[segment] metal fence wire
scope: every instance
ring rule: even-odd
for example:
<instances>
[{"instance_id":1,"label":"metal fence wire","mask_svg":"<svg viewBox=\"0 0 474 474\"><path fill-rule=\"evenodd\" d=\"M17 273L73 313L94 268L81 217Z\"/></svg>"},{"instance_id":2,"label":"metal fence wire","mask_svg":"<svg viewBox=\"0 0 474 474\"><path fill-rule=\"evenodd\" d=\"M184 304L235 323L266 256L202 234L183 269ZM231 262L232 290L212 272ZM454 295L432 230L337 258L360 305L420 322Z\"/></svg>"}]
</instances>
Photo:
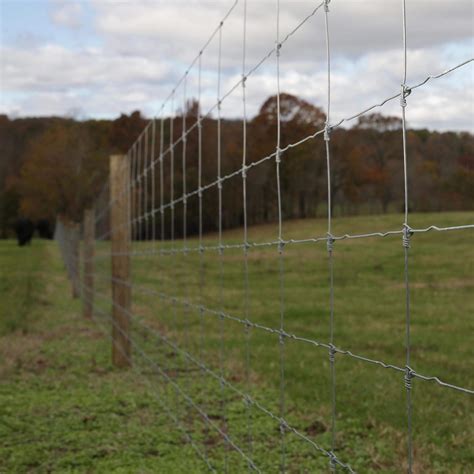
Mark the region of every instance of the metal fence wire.
<instances>
[{"instance_id":1,"label":"metal fence wire","mask_svg":"<svg viewBox=\"0 0 474 474\"><path fill-rule=\"evenodd\" d=\"M298 472L298 462L290 445L295 439L315 459L325 459L327 470L356 472L350 460L339 453L337 361L345 359L388 371L399 383L400 394L405 393L406 470L414 472L413 411L412 393L415 382L435 384L442 389L458 392L459 397L473 396L474 390L414 369L411 338L410 249L418 235L473 231L474 224L418 228L410 225L407 136L406 117L414 91L473 62L471 58L438 74L431 74L417 84L407 84L407 45L405 0L401 1L403 67L400 73L401 86L398 91L359 112L333 123L331 119L331 96L338 93L331 83L331 25L330 0L317 3L289 33L280 31L280 3L276 0L275 42L258 62L249 66L247 36L247 0L236 0L210 35L161 106L158 116L151 120L125 156L122 164L129 169L130 185L122 191L129 204L129 219L123 223L131 238L131 249L121 255L130 258L132 273L130 280L117 281L110 272L110 239L114 231L110 224L110 213L115 203L107 184L95 203L95 288L82 288L82 297L94 306L94 317L107 334L115 321L110 315L115 302L110 291L111 283L130 287L133 297L131 308L122 308L131 319L132 331L126 334L133 352L133 365L157 396L158 402L208 469L214 471L265 470L259 463L262 455L260 424L265 418L276 430L265 436L279 440L264 446L264 455L274 459L273 470ZM404 210L404 218L397 229L339 235L333 230L331 152L335 129L394 100L400 101ZM372 245L380 240L394 242L403 249L405 334L404 339L404 364L395 364L337 345L336 327L345 323L336 316L335 304L345 293L336 291L338 242L357 241ZM305 24L318 15L324 16L327 74L326 120L324 127L294 143L282 146L281 121L280 63L287 45ZM287 151L318 140L324 140L327 177L327 233L297 238L284 235L282 176ZM320 246L326 243L328 300L325 318L328 328L319 339L307 325L291 325L287 318L287 295L293 290L287 286L286 272L295 250L303 246ZM314 352L314 363L326 366L329 409L328 437L320 438L303 430L288 398L288 360L305 347ZM276 80L276 131L274 152L249 161L248 144L247 85L259 68L273 60ZM274 177L275 229L273 237L252 239L248 219L249 191L259 184L251 180L252 171L262 167ZM224 160L222 106L225 100L236 93L241 95L241 167L230 171ZM241 77L226 91L223 86L223 38L230 17L241 19L242 47ZM216 102L205 112L189 113L189 83L192 73L197 80L197 102L202 103L204 62L210 52L216 53ZM55 235L71 279L79 270L78 231L59 221ZM258 257L272 263L272 301L267 301L250 273ZM268 362L268 371L277 371L278 384L257 380L252 366L258 357ZM242 229L226 234L225 213L240 212ZM240 209L224 209L225 193L239 193ZM206 161L205 136L213 136L215 162ZM301 369L309 394L313 389L312 366ZM257 307L268 307L269 318L261 319ZM205 233L211 219L217 232ZM237 416L240 429L231 427ZM193 140L197 154L187 146ZM193 425L200 419L202 432ZM214 179L208 179L213 166ZM215 126L208 123L215 116ZM196 225L189 225L191 215Z\"/></svg>"}]
</instances>

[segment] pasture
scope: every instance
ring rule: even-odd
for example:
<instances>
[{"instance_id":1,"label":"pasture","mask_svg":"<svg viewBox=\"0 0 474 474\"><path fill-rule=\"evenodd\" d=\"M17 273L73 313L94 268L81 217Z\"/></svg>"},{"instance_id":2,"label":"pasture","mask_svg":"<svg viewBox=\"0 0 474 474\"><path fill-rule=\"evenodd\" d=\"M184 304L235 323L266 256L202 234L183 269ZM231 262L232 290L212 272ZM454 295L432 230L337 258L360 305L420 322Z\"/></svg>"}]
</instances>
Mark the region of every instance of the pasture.
<instances>
[{"instance_id":1,"label":"pasture","mask_svg":"<svg viewBox=\"0 0 474 474\"><path fill-rule=\"evenodd\" d=\"M331 394L328 350L313 343L329 341L329 295L327 251L325 241L285 245L281 261L276 246L251 247L248 254L248 287L245 282L243 248L226 248L222 256L214 250L177 252L172 249L198 248L196 237L185 242L134 242L132 259L134 370L117 370L110 364L110 265L107 242L97 243L96 321L82 320L80 301L70 299L70 290L55 242L34 241L30 248L18 248L13 241L0 242L1 293L0 348L0 472L206 472L206 465L195 453L197 447L217 471L241 472L247 469L246 461L223 441L215 427L221 430L265 472L276 472L283 457L289 472L328 472L328 458L287 430L282 451L279 424L204 369L203 365L278 415L280 407L280 357L284 357L285 417L291 426L327 450L330 445ZM474 305L474 231L468 230L445 232L432 231L413 235L410 256L412 367L416 372L472 389ZM334 294L335 346L359 355L403 368L405 364L405 297L403 248L400 234L389 236L336 241L334 248ZM337 456L358 472L403 472L406 468L406 405L403 373L336 353L336 407ZM472 468L473 396L415 378L413 385L414 472L468 472ZM333 235L401 229L401 214L333 219ZM473 224L474 213L411 214L411 228ZM284 239L326 236L326 220L284 221ZM286 337L282 348L277 334L219 316L220 312L268 328L279 328L282 304L285 332L298 338ZM249 228L249 241L258 243L277 239L276 224ZM241 229L224 232L224 245L242 243ZM182 395L183 391L210 416L206 421ZM217 246L217 235L207 235L203 245ZM192 444L183 435L182 430L190 433ZM201 304L215 313L200 311Z\"/></svg>"}]
</instances>

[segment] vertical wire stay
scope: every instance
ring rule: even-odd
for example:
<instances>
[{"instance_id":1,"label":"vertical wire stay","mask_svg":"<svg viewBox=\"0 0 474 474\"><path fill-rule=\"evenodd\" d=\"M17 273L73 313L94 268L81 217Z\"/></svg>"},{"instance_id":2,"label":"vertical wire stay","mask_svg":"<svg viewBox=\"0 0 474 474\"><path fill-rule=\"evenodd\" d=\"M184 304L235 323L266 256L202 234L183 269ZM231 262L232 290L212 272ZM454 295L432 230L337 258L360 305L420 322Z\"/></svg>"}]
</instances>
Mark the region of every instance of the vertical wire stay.
<instances>
[{"instance_id":1,"label":"vertical wire stay","mask_svg":"<svg viewBox=\"0 0 474 474\"><path fill-rule=\"evenodd\" d=\"M149 126L145 130L143 138L144 143L143 152L143 172L142 174L144 183L143 190L143 212L144 230L142 230L142 239L146 241L149 235L149 228L148 195L148 176L149 172L147 163L148 159L148 153L149 131Z\"/></svg>"},{"instance_id":2,"label":"vertical wire stay","mask_svg":"<svg viewBox=\"0 0 474 474\"><path fill-rule=\"evenodd\" d=\"M134 251L133 243L135 236L135 208L136 204L135 185L135 146L132 146L129 151L130 159L130 214L131 242L131 251ZM101 225L103 221L103 217L105 210L102 206L103 193L102 192L97 201L98 214L96 222L100 233ZM102 234L97 235L97 240L101 240L103 236Z\"/></svg>"},{"instance_id":3,"label":"vertical wire stay","mask_svg":"<svg viewBox=\"0 0 474 474\"><path fill-rule=\"evenodd\" d=\"M183 101L182 124L182 181L183 197L182 202L183 210L182 233L183 249L181 270L179 270L186 300L189 300L189 293L186 279L188 274L187 267L189 264L187 261L187 199L187 176L186 172L187 160L187 138L186 134L187 106L187 80L188 74L186 74L183 83ZM190 323L188 315L189 309L188 305L183 305L183 318L185 345L189 346L189 330ZM189 362L186 358L186 366L189 373Z\"/></svg>"},{"instance_id":4,"label":"vertical wire stay","mask_svg":"<svg viewBox=\"0 0 474 474\"><path fill-rule=\"evenodd\" d=\"M132 149L132 153L133 157L132 162L132 178L131 180L133 184L133 211L132 218L133 226L132 243L137 240L138 232L138 184L137 186L138 166L137 143L135 143Z\"/></svg>"},{"instance_id":5,"label":"vertical wire stay","mask_svg":"<svg viewBox=\"0 0 474 474\"><path fill-rule=\"evenodd\" d=\"M165 249L165 221L164 198L165 189L164 178L164 157L165 135L165 115L164 110L162 110L160 120L160 129L159 162L159 186L160 218L160 231L159 260L160 264L157 269L158 273L162 273L161 282L166 281L164 276L166 265L164 261L161 265ZM163 305L162 308L168 309L168 305ZM165 382L165 391L168 389L167 385Z\"/></svg>"},{"instance_id":6,"label":"vertical wire stay","mask_svg":"<svg viewBox=\"0 0 474 474\"><path fill-rule=\"evenodd\" d=\"M156 180L155 169L156 161L155 163L156 147L156 121L157 120L153 119L152 126L152 142L150 155L151 165L151 180L152 192L151 203L152 223L151 242L152 240L151 249L154 252L156 252Z\"/></svg>"},{"instance_id":7,"label":"vertical wire stay","mask_svg":"<svg viewBox=\"0 0 474 474\"><path fill-rule=\"evenodd\" d=\"M283 252L284 248L284 244L282 232L282 202L280 173L281 153L281 124L280 89L280 55L281 51L280 34L280 0L277 0L276 25L276 70L277 92L276 98L277 102L277 129L275 161L276 171L277 200L278 224L278 249L279 273L280 315L279 329L280 333L279 339L280 355L280 427L279 425L281 441L280 472L286 472L286 458L285 435L286 428L285 415L285 349L284 326L284 257Z\"/></svg>"},{"instance_id":8,"label":"vertical wire stay","mask_svg":"<svg viewBox=\"0 0 474 474\"><path fill-rule=\"evenodd\" d=\"M174 163L175 159L174 142L174 120L175 112L174 108L175 96L175 90L173 90L170 104L171 108L170 119L170 204L170 245L172 254L174 255L175 247L175 215L174 192ZM175 334L177 338L178 328L177 304L176 299L173 299L172 304L172 315Z\"/></svg>"},{"instance_id":9,"label":"vertical wire stay","mask_svg":"<svg viewBox=\"0 0 474 474\"><path fill-rule=\"evenodd\" d=\"M142 183L142 141L140 137L137 146L137 189L138 187L137 195L138 193L137 200L137 240L141 242L142 236L142 212L143 206Z\"/></svg>"},{"instance_id":10,"label":"vertical wire stay","mask_svg":"<svg viewBox=\"0 0 474 474\"><path fill-rule=\"evenodd\" d=\"M132 151L133 153L133 172L132 179L134 190L134 194L133 225L134 229L133 230L132 242L137 240L138 236L138 183L137 179L138 175L138 143L136 142L133 147Z\"/></svg>"},{"instance_id":11,"label":"vertical wire stay","mask_svg":"<svg viewBox=\"0 0 474 474\"><path fill-rule=\"evenodd\" d=\"M164 139L165 131L164 133L165 121L164 112L162 112L160 123L160 141L159 164L159 178L160 208L160 254L161 257L164 249L165 233L165 221L164 198L164 166L163 162L164 158Z\"/></svg>"},{"instance_id":12,"label":"vertical wire stay","mask_svg":"<svg viewBox=\"0 0 474 474\"><path fill-rule=\"evenodd\" d=\"M187 196L186 173L186 159L187 143L186 130L187 108L187 90L186 92L187 84L187 74L183 84L183 102L182 125L182 181L183 197L182 201L183 207L183 247L184 253L186 256L187 250L186 246L187 242Z\"/></svg>"},{"instance_id":13,"label":"vertical wire stay","mask_svg":"<svg viewBox=\"0 0 474 474\"><path fill-rule=\"evenodd\" d=\"M221 86L222 52L222 35L223 23L221 21L218 34L218 54L217 77L217 165L218 199L218 236L219 258L219 282L218 297L220 310L223 311L224 307L224 269L223 254L224 250L223 243L223 187L221 179L222 175L222 139L221 106ZM224 330L225 322L222 316L219 319L219 363L220 369L221 409L224 433L227 432L225 393L225 387L224 380L225 372L224 368L225 360L225 349ZM228 471L228 464L227 445L225 445L224 454L224 472Z\"/></svg>"},{"instance_id":14,"label":"vertical wire stay","mask_svg":"<svg viewBox=\"0 0 474 474\"><path fill-rule=\"evenodd\" d=\"M409 261L409 254L411 231L408 221L409 207L408 180L408 172L406 128L406 113L405 111L407 104L406 98L410 92L406 85L407 75L407 33L406 10L406 0L402 0L402 20L403 42L403 75L400 100L402 120L402 135L403 157L404 183L404 213L403 236L404 258L405 300L405 311L406 315L405 330L405 338L406 360L405 375L404 379L406 392L407 434L407 471L411 474L413 470L413 445L412 422L412 401L411 392L412 384L411 353L410 327L411 325L410 302Z\"/></svg>"},{"instance_id":15,"label":"vertical wire stay","mask_svg":"<svg viewBox=\"0 0 474 474\"><path fill-rule=\"evenodd\" d=\"M336 380L335 361L334 338L334 270L333 253L334 239L332 233L332 204L331 168L330 139L331 128L330 123L331 101L331 67L329 21L329 6L330 0L325 0L324 10L325 26L326 49L327 65L327 112L324 137L325 142L327 169L328 220L327 243L329 274L330 320L330 339L329 350L331 395L331 448L329 461L331 472L336 470L335 454L336 446Z\"/></svg>"},{"instance_id":16,"label":"vertical wire stay","mask_svg":"<svg viewBox=\"0 0 474 474\"><path fill-rule=\"evenodd\" d=\"M246 93L246 50L247 46L246 42L247 38L247 0L244 0L243 7L243 33L242 56L242 111L243 115L242 124L242 194L243 216L243 229L244 279L243 283L244 287L244 320L249 321L249 275L248 252L249 248L248 239L247 204L247 116ZM244 325L245 337L245 373L246 389L249 395L251 391L250 374L250 340L251 336L249 324ZM252 409L249 396L245 400L246 406L247 428L247 448L249 458L252 458L253 452L252 427ZM248 462L248 470L252 471L252 465Z\"/></svg>"},{"instance_id":17,"label":"vertical wire stay","mask_svg":"<svg viewBox=\"0 0 474 474\"><path fill-rule=\"evenodd\" d=\"M133 155L130 149L129 150L125 164L129 168L128 172L130 177L128 185L126 192L127 196L128 214L128 221L125 223L126 225L128 236L130 243L129 251L133 252L133 231L132 226L133 220L133 216L132 212L133 208L133 167L132 163ZM131 279L133 278L133 274L131 272ZM131 259L131 265L133 262Z\"/></svg>"},{"instance_id":18,"label":"vertical wire stay","mask_svg":"<svg viewBox=\"0 0 474 474\"><path fill-rule=\"evenodd\" d=\"M202 128L201 111L202 77L202 51L200 51L198 63L198 147L198 224L199 258L199 280L198 284L199 288L199 323L200 327L199 346L199 356L202 361L204 357L204 272L204 259L203 236L203 202L202 179Z\"/></svg>"},{"instance_id":19,"label":"vertical wire stay","mask_svg":"<svg viewBox=\"0 0 474 474\"><path fill-rule=\"evenodd\" d=\"M140 141L141 145L141 164L142 168L140 173L141 183L141 195L142 199L141 204L141 219L140 240L145 242L147 233L147 150L148 152L147 145L148 128L146 128L144 132ZM141 245L140 248L144 248Z\"/></svg>"},{"instance_id":20,"label":"vertical wire stay","mask_svg":"<svg viewBox=\"0 0 474 474\"><path fill-rule=\"evenodd\" d=\"M175 174L175 148L174 133L175 111L175 89L173 89L170 102L169 136L170 168L170 182L169 187L171 207L170 208L170 241L169 243L172 256L178 255L175 251L175 206L174 202ZM177 339L179 332L178 324L177 303L176 297L171 300L171 312L172 324L174 332L174 338ZM172 277L173 281L176 281L177 271L174 264L172 266ZM175 370L179 370L179 364L177 354L173 354L175 363ZM176 409L178 413L180 409L178 401L176 399Z\"/></svg>"},{"instance_id":21,"label":"vertical wire stay","mask_svg":"<svg viewBox=\"0 0 474 474\"><path fill-rule=\"evenodd\" d=\"M200 327L199 350L200 359L203 360L204 354L205 329L204 324L205 310L204 312L205 302L204 290L205 276L204 251L203 238L203 202L202 179L202 159L203 155L202 148L203 147L202 134L201 96L202 92L202 57L203 51L201 50L199 55L198 66L198 153L198 180L199 222L198 226L199 238L199 302L199 323ZM204 455L206 460L208 455L207 450L207 445L204 443ZM206 375L203 369L201 372L202 376Z\"/></svg>"}]
</instances>

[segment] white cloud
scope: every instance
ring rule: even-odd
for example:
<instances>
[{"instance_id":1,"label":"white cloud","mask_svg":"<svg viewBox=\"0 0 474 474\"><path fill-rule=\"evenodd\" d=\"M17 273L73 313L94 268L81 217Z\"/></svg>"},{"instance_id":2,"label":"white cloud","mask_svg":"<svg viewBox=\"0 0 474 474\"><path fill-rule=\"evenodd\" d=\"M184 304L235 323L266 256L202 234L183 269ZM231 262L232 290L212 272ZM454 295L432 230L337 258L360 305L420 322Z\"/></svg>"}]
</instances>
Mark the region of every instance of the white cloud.
<instances>
[{"instance_id":1,"label":"white cloud","mask_svg":"<svg viewBox=\"0 0 474 474\"><path fill-rule=\"evenodd\" d=\"M91 88L113 84L136 84L151 83L162 81L168 71L168 66L158 61L136 56L128 57L109 53L97 48L90 48L76 51L54 44L48 44L26 50L13 47L5 47L2 52L3 58L3 87L8 90L27 90L31 91L40 90L61 91L73 88Z\"/></svg>"},{"instance_id":2,"label":"white cloud","mask_svg":"<svg viewBox=\"0 0 474 474\"><path fill-rule=\"evenodd\" d=\"M113 47L122 51L149 54L154 51L177 55L182 60L189 60L194 56L232 4L232 0L210 1L160 1L138 0L131 2L112 2L101 0L90 0L98 12L97 27ZM371 51L391 49L402 45L402 27L401 4L399 0L333 0L330 4L330 24L332 49L337 54L351 57L364 55ZM471 0L458 0L447 5L444 0L418 0L408 3L408 41L411 48L430 47L450 42L463 41L472 37L472 21L473 5ZM275 43L276 25L276 2L265 0L247 1L247 24L248 54L250 62L258 60ZM289 46L292 55L298 53L299 57L311 58L324 56L324 17L322 7L291 39ZM240 62L241 54L243 6L242 0L225 21L223 39L226 56ZM321 1L310 1L280 0L280 29L282 37L295 28Z\"/></svg>"},{"instance_id":3,"label":"white cloud","mask_svg":"<svg viewBox=\"0 0 474 474\"><path fill-rule=\"evenodd\" d=\"M69 28L76 29L82 26L82 19L83 9L82 5L78 2L71 0L54 0L50 14L52 20L56 25Z\"/></svg>"},{"instance_id":4,"label":"white cloud","mask_svg":"<svg viewBox=\"0 0 474 474\"><path fill-rule=\"evenodd\" d=\"M13 95L21 92L18 99L3 100L2 110L20 110L22 114L58 114L79 108L90 116L107 116L138 109L150 114L157 112L160 101L164 99L231 5L233 1L161 1L139 0L132 2L88 0L95 13L96 28L101 46L73 50L57 44L49 44L26 49L20 46L3 48L2 73L4 90ZM399 91L402 74L401 8L399 0L332 0L329 13L332 59L332 110L333 122L353 114ZM418 0L408 3L408 83L413 84L432 74L438 73L472 55L472 4L470 0L459 0L447 8L443 0ZM281 50L281 90L298 95L320 106L325 106L326 92L324 12L320 10L292 35ZM410 97L407 113L411 125L441 128L460 128L472 130L473 77L471 64L447 78L431 82ZM276 9L274 1L248 0L247 42L246 57L247 71L275 46ZM221 93L228 91L240 78L242 60L243 4L242 0L225 22L222 31L222 64ZM247 80L248 114L255 114L264 100L276 91L275 59L273 55ZM202 56L202 99L204 111L216 102L218 35L214 36ZM281 39L313 10L318 1L281 0ZM235 117L242 113L241 89L237 88L223 103L223 115ZM197 97L197 62L186 80L187 97ZM381 113L400 113L399 105L397 101L382 108ZM175 106L183 102L183 86L176 91ZM79 2L55 3L58 8L73 6Z\"/></svg>"}]
</instances>

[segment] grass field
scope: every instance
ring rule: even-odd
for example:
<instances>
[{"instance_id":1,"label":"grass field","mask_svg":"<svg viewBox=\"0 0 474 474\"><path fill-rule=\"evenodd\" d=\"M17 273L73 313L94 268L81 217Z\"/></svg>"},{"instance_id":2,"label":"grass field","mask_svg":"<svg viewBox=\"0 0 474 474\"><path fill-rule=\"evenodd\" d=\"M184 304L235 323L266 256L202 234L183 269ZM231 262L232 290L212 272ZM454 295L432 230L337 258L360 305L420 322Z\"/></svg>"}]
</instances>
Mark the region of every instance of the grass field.
<instances>
[{"instance_id":1,"label":"grass field","mask_svg":"<svg viewBox=\"0 0 474 474\"><path fill-rule=\"evenodd\" d=\"M243 249L227 249L221 259L216 251L196 252L159 255L146 252L163 248L148 242L134 243L134 250L145 253L133 257L135 370L120 371L111 367L108 314L110 310L108 244L98 244L97 307L96 323L81 319L79 302L70 300L70 291L55 243L34 241L32 247L20 249L10 241L0 242L1 287L0 358L0 472L207 472L195 448L219 471L242 472L248 467L238 452L227 449L215 427L228 432L229 438L253 459L262 472L277 472L281 461L281 438L278 423L244 400L141 325L148 325L214 370L278 416L280 400L280 345L278 335L243 325L213 313L199 312L197 304L274 329L280 325L280 262L276 247L251 248L248 256L249 292L245 297ZM412 329L412 368L421 374L434 375L450 383L473 389L474 231L430 232L413 236L410 257ZM405 301L403 249L400 235L335 242L334 251L335 346L400 368L405 366ZM403 373L336 354L337 407L337 456L358 472L402 472L406 470L406 411ZM415 472L465 473L473 471L474 459L472 449L474 397L417 378L413 382ZM330 369L327 349L286 337L283 350L285 366L285 417L290 425L322 447L330 450ZM328 263L325 242L286 245L283 258L285 332L304 338L328 343L329 333ZM285 463L289 472L328 472L328 458L290 432L285 433ZM401 215L335 219L333 234L399 230ZM474 213L412 214L410 224L414 228L474 223ZM325 236L325 220L285 221L285 239ZM276 226L269 225L250 229L249 240L259 242L276 239ZM175 388L175 383L210 416L207 423ZM225 244L242 242L241 229L225 233ZM184 247L181 241L163 244L167 250ZM206 236L205 245L217 244L217 235ZM192 436L191 445L178 427ZM194 248L198 242L193 238L186 244ZM158 293L175 296L175 300L160 297Z\"/></svg>"}]
</instances>

